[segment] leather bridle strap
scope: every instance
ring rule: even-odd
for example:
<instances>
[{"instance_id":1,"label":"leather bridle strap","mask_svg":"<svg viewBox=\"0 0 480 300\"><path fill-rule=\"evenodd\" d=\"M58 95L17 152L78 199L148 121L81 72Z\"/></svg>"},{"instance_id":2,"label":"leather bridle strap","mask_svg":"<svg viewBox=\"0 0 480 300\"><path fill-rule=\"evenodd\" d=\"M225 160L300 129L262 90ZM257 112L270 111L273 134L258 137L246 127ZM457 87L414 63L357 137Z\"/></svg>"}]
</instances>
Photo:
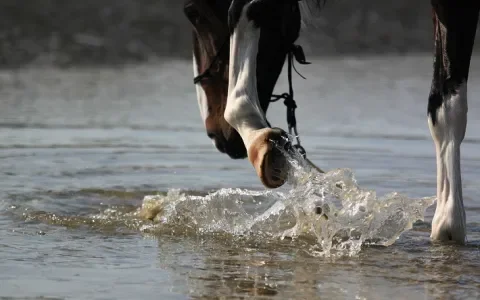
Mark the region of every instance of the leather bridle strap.
<instances>
[{"instance_id":1,"label":"leather bridle strap","mask_svg":"<svg viewBox=\"0 0 480 300\"><path fill-rule=\"evenodd\" d=\"M195 77L194 82L196 84L205 79L213 76L213 69L220 58L229 41L230 34L227 28L225 28L224 23L217 16L210 6L205 0L189 0L184 7L184 13L192 24L194 29L198 36L199 43L202 44L208 56L213 57L212 61L206 69L199 76ZM223 42L219 49L217 46L221 40Z\"/></svg>"},{"instance_id":2,"label":"leather bridle strap","mask_svg":"<svg viewBox=\"0 0 480 300\"><path fill-rule=\"evenodd\" d=\"M284 99L284 104L287 108L287 115L286 115L289 133L290 134L294 134L297 142L293 147L297 148L304 158L306 158L306 151L301 145L300 137L298 133L295 111L297 107L296 103L294 99L294 94L292 78L292 69L294 69L298 75L305 79L295 68L293 62L293 57L299 63L304 65L309 64L306 60L302 47L298 45L293 44L288 54L288 70L288 75L289 92L278 95L272 95L270 102L275 102L281 99Z\"/></svg>"}]
</instances>

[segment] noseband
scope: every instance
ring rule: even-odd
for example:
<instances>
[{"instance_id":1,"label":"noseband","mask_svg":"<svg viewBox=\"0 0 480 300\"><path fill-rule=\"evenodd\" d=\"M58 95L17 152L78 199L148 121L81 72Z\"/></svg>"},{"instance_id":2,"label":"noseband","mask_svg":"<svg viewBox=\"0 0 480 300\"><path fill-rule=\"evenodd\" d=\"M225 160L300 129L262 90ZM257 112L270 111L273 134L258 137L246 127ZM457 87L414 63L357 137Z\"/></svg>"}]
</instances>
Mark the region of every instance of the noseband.
<instances>
[{"instance_id":1,"label":"noseband","mask_svg":"<svg viewBox=\"0 0 480 300\"><path fill-rule=\"evenodd\" d=\"M296 144L292 146L297 149L302 156L306 159L306 150L301 146L300 137L298 132L295 111L297 107L294 97L292 78L292 68L300 76L305 79L295 68L293 58L299 63L303 65L309 64L311 63L306 61L305 55L302 47L293 43L292 43L287 57L288 69L287 77L288 75L289 92L278 95L272 94L270 102L276 102L283 98L283 102L286 107L286 116L288 127L288 131L290 135L294 134L296 139ZM230 35L222 44L209 66L205 71L194 78L194 84L198 84L204 80L212 78L215 71L214 67L223 51L224 52L229 41ZM268 125L271 127L270 123L267 121Z\"/></svg>"}]
</instances>

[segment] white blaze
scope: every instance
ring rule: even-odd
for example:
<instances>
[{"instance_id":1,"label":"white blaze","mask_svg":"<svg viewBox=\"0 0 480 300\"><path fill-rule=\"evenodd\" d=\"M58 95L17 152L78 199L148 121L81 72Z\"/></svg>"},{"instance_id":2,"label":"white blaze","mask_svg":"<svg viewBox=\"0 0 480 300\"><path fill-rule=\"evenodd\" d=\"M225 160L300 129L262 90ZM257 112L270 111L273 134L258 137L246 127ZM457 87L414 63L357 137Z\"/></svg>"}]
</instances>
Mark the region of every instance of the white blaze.
<instances>
[{"instance_id":1,"label":"white blaze","mask_svg":"<svg viewBox=\"0 0 480 300\"><path fill-rule=\"evenodd\" d=\"M207 97L204 90L203 89L200 84L196 84L195 87L196 87L198 106L199 104L200 113L203 121L205 122L208 116L208 106ZM196 77L199 75L197 62L194 54L193 56L193 67L194 77Z\"/></svg>"}]
</instances>

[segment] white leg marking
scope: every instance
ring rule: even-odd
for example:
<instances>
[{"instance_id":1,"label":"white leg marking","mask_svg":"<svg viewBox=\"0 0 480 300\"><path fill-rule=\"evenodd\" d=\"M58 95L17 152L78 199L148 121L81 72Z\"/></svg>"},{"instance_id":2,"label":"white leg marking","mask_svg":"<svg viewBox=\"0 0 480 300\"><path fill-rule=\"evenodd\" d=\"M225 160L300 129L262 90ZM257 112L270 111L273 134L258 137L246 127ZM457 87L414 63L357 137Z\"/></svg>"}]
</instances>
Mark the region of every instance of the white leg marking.
<instances>
[{"instance_id":1,"label":"white leg marking","mask_svg":"<svg viewBox=\"0 0 480 300\"><path fill-rule=\"evenodd\" d=\"M228 98L224 116L227 122L238 131L244 142L247 149L249 149L251 143L257 135L259 129L268 127L265 117L260 105L257 91L256 68L257 57L260 34L260 29L254 27L253 21L248 21L245 12L248 5L246 5L243 10L242 15L237 25L231 38L229 78Z\"/></svg>"},{"instance_id":2,"label":"white leg marking","mask_svg":"<svg viewBox=\"0 0 480 300\"><path fill-rule=\"evenodd\" d=\"M200 113L205 127L205 122L208 116L208 106L207 97L204 90L203 89L200 84L196 84L195 87L196 87L198 106L199 104ZM193 67L194 77L197 77L199 74L198 69L198 65L194 54L193 57Z\"/></svg>"},{"instance_id":3,"label":"white leg marking","mask_svg":"<svg viewBox=\"0 0 480 300\"><path fill-rule=\"evenodd\" d=\"M467 113L468 109L467 100L467 84L465 81L459 88L456 95L450 96L437 111L437 122L433 125L430 116L428 119L429 126L436 148L437 180L437 205L432 224L431 238L435 240L453 240L460 243L464 243L466 235L466 220L462 192L460 161L460 146L465 135L467 120Z\"/></svg>"}]
</instances>

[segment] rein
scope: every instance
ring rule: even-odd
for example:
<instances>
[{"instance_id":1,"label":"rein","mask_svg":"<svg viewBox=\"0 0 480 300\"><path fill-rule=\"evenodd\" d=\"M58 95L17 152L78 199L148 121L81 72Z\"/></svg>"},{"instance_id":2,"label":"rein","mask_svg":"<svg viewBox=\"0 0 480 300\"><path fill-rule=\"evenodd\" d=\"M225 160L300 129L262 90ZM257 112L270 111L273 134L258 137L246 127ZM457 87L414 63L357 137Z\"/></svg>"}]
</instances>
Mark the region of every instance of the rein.
<instances>
[{"instance_id":1,"label":"rein","mask_svg":"<svg viewBox=\"0 0 480 300\"><path fill-rule=\"evenodd\" d=\"M296 141L298 143L292 146L297 149L304 158L306 158L306 151L301 145L300 138L297 127L297 123L295 114L295 110L297 107L296 103L294 99L294 95L292 79L292 68L300 76L305 79L296 69L293 63L293 57L299 63L304 65L309 64L306 60L302 47L298 45L292 44L291 49L288 53L288 75L289 92L278 95L273 94L271 98L270 102L276 102L280 100L280 99L284 99L284 104L287 108L286 115L288 127L289 134L293 135L292 134L292 130L295 135Z\"/></svg>"}]
</instances>

